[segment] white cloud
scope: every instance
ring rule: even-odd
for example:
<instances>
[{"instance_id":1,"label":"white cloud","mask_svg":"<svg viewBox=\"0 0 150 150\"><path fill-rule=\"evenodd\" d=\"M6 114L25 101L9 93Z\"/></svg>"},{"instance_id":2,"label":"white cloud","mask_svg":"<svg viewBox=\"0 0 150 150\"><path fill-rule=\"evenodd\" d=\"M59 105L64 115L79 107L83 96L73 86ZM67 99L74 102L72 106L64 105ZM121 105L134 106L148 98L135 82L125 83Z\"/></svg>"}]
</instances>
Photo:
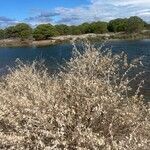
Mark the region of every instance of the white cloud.
<instances>
[{"instance_id":1,"label":"white cloud","mask_svg":"<svg viewBox=\"0 0 150 150\"><path fill-rule=\"evenodd\" d=\"M70 25L73 24L79 24L85 22L90 22L99 20L104 21L108 21L117 18L123 18L133 16L138 16L144 19L145 21L150 22L150 0L87 0L89 3L86 5L84 5L72 8L58 7L48 12L43 12L42 10L40 14L38 9L38 11L37 15L27 18L24 21L33 25L37 24L46 23L59 24L61 23Z\"/></svg>"},{"instance_id":2,"label":"white cloud","mask_svg":"<svg viewBox=\"0 0 150 150\"><path fill-rule=\"evenodd\" d=\"M94 4L105 4L103 3L108 4L110 4L118 6L131 5L138 5L145 4L143 5L147 4L145 5L150 4L150 0L91 0L91 3Z\"/></svg>"},{"instance_id":3,"label":"white cloud","mask_svg":"<svg viewBox=\"0 0 150 150\"><path fill-rule=\"evenodd\" d=\"M90 0L90 4L85 6L81 6L73 8L57 8L54 10L60 14L60 18L59 23L61 22L62 23L74 24L81 23L87 21L101 20L108 21L115 18L122 17L127 17L137 15L141 17L147 21L150 22L150 0Z\"/></svg>"}]
</instances>

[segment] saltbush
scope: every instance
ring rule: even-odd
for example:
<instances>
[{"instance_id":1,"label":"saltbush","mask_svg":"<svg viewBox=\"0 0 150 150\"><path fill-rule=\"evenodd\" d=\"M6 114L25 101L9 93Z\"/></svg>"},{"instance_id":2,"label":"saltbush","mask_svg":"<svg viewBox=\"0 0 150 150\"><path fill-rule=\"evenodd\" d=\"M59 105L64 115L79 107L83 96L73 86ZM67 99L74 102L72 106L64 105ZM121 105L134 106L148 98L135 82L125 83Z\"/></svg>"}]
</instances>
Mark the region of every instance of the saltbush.
<instances>
[{"instance_id":1,"label":"saltbush","mask_svg":"<svg viewBox=\"0 0 150 150\"><path fill-rule=\"evenodd\" d=\"M150 146L150 112L149 105L144 103L143 96L139 94L142 82L140 84L135 94L129 96L128 92L131 91L130 82L136 78L130 79L128 77L128 72L133 69L138 61L128 64L126 54L120 54L112 55L111 51L102 51L89 44L85 44L85 50L84 54L80 54L75 47L73 58L67 63L67 64L65 69L56 75L49 75L46 68L39 67L38 63L34 61L32 65L19 63L16 69L10 69L10 73L1 79L0 84L0 149L7 150L25 150L23 149L32 150L149 150ZM124 73L120 71L124 69Z\"/></svg>"}]
</instances>

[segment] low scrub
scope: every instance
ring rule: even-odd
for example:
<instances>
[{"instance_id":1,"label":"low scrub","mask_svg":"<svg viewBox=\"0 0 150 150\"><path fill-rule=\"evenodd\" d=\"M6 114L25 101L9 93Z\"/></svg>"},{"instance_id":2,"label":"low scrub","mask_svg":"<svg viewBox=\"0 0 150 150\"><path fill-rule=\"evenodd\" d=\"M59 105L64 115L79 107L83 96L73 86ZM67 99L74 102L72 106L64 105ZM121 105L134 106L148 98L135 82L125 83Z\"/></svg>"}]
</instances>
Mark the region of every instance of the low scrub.
<instances>
[{"instance_id":1,"label":"low scrub","mask_svg":"<svg viewBox=\"0 0 150 150\"><path fill-rule=\"evenodd\" d=\"M129 84L139 75L136 75L133 79L129 79L127 75L136 65L139 61L135 60L129 65L125 54L112 55L111 51L102 51L93 47L89 44L84 45L85 50L84 54L80 54L75 47L73 58L67 63L65 68L56 75L49 75L46 68L42 67L36 62L31 65L27 65L19 63L16 69L11 69L9 74L0 80L0 149L7 150L25 150L23 149L32 150L149 150L150 146L150 112L149 105L144 103L144 99L139 93L143 80L139 85L139 87L135 93L130 97L128 93L132 90Z\"/></svg>"}]
</instances>

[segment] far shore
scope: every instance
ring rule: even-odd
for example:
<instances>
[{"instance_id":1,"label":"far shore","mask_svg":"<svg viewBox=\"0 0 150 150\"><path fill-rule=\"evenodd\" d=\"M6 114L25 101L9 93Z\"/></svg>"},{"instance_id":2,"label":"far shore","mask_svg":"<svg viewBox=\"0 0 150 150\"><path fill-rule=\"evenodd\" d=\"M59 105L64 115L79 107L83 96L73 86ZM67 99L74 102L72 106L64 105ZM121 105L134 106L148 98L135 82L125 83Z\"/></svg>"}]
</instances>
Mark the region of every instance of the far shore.
<instances>
[{"instance_id":1,"label":"far shore","mask_svg":"<svg viewBox=\"0 0 150 150\"><path fill-rule=\"evenodd\" d=\"M46 46L60 43L64 42L69 41L80 39L84 39L93 38L100 37L104 38L103 37L107 38L112 35L114 35L114 33L109 34L107 33L105 34L91 34L75 35L66 35L62 36L52 37L50 39L44 40L34 41L36 40L28 40L12 39L8 39L0 40L0 47L17 47L30 46L34 47L39 46Z\"/></svg>"},{"instance_id":2,"label":"far shore","mask_svg":"<svg viewBox=\"0 0 150 150\"><path fill-rule=\"evenodd\" d=\"M63 36L51 37L50 39L46 40L34 41L36 40L30 40L12 39L8 39L0 40L0 47L36 47L52 45L65 42L68 41L68 42L77 40L82 39L80 40L87 39L93 41L93 40L97 41L98 39L99 41L106 40L127 40L144 39L150 39L150 32L146 32L131 34L120 33L122 32L118 33L110 33L100 34L96 34L90 33L92 34L75 35L67 35Z\"/></svg>"}]
</instances>

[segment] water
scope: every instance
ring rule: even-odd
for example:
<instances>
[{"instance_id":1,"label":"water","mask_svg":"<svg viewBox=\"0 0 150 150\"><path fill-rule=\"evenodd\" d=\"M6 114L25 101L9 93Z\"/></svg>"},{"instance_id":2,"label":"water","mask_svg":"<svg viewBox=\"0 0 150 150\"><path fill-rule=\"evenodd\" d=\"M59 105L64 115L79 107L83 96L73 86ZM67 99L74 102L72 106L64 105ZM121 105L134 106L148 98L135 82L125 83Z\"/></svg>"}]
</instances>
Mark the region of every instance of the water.
<instances>
[{"instance_id":1,"label":"water","mask_svg":"<svg viewBox=\"0 0 150 150\"><path fill-rule=\"evenodd\" d=\"M24 62L31 62L36 59L36 60L40 60L44 59L46 65L51 71L55 72L59 66L65 62L65 60L69 60L71 58L72 54L72 47L71 45L67 43L63 44L53 45L54 46L40 47L31 47L11 48L0 48L0 74L2 74L6 72L7 68L7 66L11 66L9 67L15 66L15 60L18 58ZM106 43L106 47L111 48L114 53L119 53L123 51L125 51L125 53L127 53L129 59L138 58L142 56L145 56L143 62L144 63L146 72L147 72L145 77L144 78L146 81L145 85L144 90L145 95L150 95L150 40L136 40L134 41L110 41Z\"/></svg>"},{"instance_id":2,"label":"water","mask_svg":"<svg viewBox=\"0 0 150 150\"><path fill-rule=\"evenodd\" d=\"M16 65L16 64L15 60L19 58L22 62L31 62L35 60L45 60L45 63L46 65L49 69L54 71L58 66L64 62L64 60L69 60L72 54L72 46L69 44L57 44L59 45L55 45L44 47L26 47L8 48L0 48L0 73L5 72L7 68L7 66L11 67Z\"/></svg>"}]
</instances>

